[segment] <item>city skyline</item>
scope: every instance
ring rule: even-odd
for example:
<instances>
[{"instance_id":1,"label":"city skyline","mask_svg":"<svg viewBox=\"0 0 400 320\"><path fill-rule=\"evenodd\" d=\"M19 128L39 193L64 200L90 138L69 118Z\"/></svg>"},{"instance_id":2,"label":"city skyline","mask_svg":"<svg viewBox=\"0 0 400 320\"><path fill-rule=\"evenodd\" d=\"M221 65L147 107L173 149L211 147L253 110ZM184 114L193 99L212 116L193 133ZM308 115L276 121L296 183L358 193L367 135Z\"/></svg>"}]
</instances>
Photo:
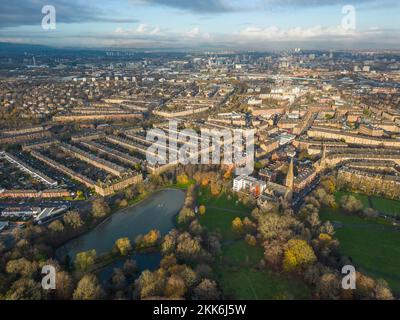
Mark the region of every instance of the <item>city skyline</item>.
<instances>
[{"instance_id":1,"label":"city skyline","mask_svg":"<svg viewBox=\"0 0 400 320\"><path fill-rule=\"evenodd\" d=\"M3 1L0 16L0 42L48 45L58 47L77 47L98 48L107 47L141 49L205 49L262 50L303 48L308 49L398 49L400 25L396 17L400 10L399 4L394 0L375 1L377 0L352 1L330 0L331 1L277 0L228 1L220 0L192 1L135 0L99 1L29 1L23 0L17 9L11 1ZM42 29L42 7L48 5L54 6L56 13L56 29L46 30ZM355 10L355 19L352 26L343 25L342 20L352 13L342 9L346 6L353 6Z\"/></svg>"}]
</instances>

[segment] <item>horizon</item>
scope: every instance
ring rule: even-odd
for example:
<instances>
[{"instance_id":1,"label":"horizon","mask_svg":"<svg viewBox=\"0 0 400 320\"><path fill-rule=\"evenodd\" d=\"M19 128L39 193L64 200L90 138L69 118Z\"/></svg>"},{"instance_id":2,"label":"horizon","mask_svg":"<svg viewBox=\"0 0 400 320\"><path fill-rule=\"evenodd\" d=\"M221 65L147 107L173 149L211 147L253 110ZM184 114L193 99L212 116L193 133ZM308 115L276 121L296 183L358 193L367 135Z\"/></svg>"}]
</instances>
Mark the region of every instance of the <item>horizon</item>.
<instances>
[{"instance_id":1,"label":"horizon","mask_svg":"<svg viewBox=\"0 0 400 320\"><path fill-rule=\"evenodd\" d=\"M237 0L175 1L153 0L118 0L112 3L105 1L75 1L58 0L20 1L18 9L11 1L5 0L0 15L0 42L32 45L36 44L54 47L142 49L155 50L213 50L264 51L293 49L298 47L307 50L350 50L399 49L400 32L400 24L396 17L400 11L399 2L392 0L360 0L346 1L340 0L318 1L292 0L253 0L249 1ZM54 22L48 18L50 12L47 6L52 6L54 10ZM49 28L46 23L55 23Z\"/></svg>"}]
</instances>

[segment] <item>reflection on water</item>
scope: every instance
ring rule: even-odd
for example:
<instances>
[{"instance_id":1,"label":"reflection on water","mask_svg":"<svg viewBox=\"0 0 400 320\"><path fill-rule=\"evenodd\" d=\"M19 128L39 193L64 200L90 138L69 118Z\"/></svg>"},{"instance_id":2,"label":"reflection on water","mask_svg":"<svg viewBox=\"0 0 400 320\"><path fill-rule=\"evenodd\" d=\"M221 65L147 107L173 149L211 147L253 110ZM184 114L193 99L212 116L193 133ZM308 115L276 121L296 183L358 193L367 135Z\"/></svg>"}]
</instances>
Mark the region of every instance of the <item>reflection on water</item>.
<instances>
[{"instance_id":1,"label":"reflection on water","mask_svg":"<svg viewBox=\"0 0 400 320\"><path fill-rule=\"evenodd\" d=\"M98 255L111 251L116 240L123 237L128 237L133 241L140 234L144 234L148 232L152 229L158 229L163 236L167 233L174 227L174 218L184 204L184 192L179 190L168 189L160 191L133 207L127 208L116 213L96 228L80 237L69 242L58 250L58 256L65 256L67 253L74 262L77 253L88 250L95 249ZM137 254L132 258L137 261L139 270L148 269L154 269L158 264L161 256L157 253L155 254ZM121 267L124 261L120 260L100 272L112 272L114 267Z\"/></svg>"}]
</instances>

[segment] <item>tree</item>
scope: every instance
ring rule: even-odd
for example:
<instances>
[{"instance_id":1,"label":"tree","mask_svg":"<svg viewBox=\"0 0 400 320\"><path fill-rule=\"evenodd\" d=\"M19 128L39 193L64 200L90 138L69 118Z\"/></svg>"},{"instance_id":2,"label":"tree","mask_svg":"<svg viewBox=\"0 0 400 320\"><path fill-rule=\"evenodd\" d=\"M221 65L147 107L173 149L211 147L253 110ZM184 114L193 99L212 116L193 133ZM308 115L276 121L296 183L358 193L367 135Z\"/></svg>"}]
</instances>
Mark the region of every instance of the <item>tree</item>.
<instances>
[{"instance_id":1,"label":"tree","mask_svg":"<svg viewBox=\"0 0 400 320\"><path fill-rule=\"evenodd\" d=\"M42 292L41 285L37 282L29 278L21 278L14 282L9 290L6 295L8 299L13 300L39 300L43 298Z\"/></svg>"},{"instance_id":2,"label":"tree","mask_svg":"<svg viewBox=\"0 0 400 320\"><path fill-rule=\"evenodd\" d=\"M334 178L330 176L331 177L326 177L321 180L321 184L323 188L324 188L326 192L330 194L334 194L336 190L336 185L335 180Z\"/></svg>"},{"instance_id":3,"label":"tree","mask_svg":"<svg viewBox=\"0 0 400 320\"><path fill-rule=\"evenodd\" d=\"M206 207L204 205L200 205L199 208L199 213L202 217L206 212Z\"/></svg>"},{"instance_id":4,"label":"tree","mask_svg":"<svg viewBox=\"0 0 400 320\"><path fill-rule=\"evenodd\" d=\"M83 271L87 270L92 266L95 264L96 256L96 250L94 249L91 250L83 252L77 254L75 260L75 264L78 269Z\"/></svg>"},{"instance_id":5,"label":"tree","mask_svg":"<svg viewBox=\"0 0 400 320\"><path fill-rule=\"evenodd\" d=\"M201 251L201 246L199 240L192 238L189 233L185 232L178 237L178 241L176 250L177 256L185 260L189 260L196 259L200 253Z\"/></svg>"},{"instance_id":6,"label":"tree","mask_svg":"<svg viewBox=\"0 0 400 320\"><path fill-rule=\"evenodd\" d=\"M83 222L79 213L80 212L74 211L68 211L63 217L64 222L71 227L71 228L76 229L80 228L83 224Z\"/></svg>"},{"instance_id":7,"label":"tree","mask_svg":"<svg viewBox=\"0 0 400 320\"><path fill-rule=\"evenodd\" d=\"M67 300L71 298L74 290L73 282L71 277L67 272L63 271L57 271L56 276L56 286L55 295L56 299L61 300Z\"/></svg>"},{"instance_id":8,"label":"tree","mask_svg":"<svg viewBox=\"0 0 400 320\"><path fill-rule=\"evenodd\" d=\"M135 290L137 295L142 299L152 297L161 297L164 292L166 279L165 276L165 272L163 269L159 269L153 272L147 270L143 271L139 278L135 282Z\"/></svg>"},{"instance_id":9,"label":"tree","mask_svg":"<svg viewBox=\"0 0 400 320\"><path fill-rule=\"evenodd\" d=\"M303 270L310 265L316 263L317 259L314 252L312 248L306 241L298 239L289 240L284 251L283 266L286 271L290 272L295 271L299 271Z\"/></svg>"},{"instance_id":10,"label":"tree","mask_svg":"<svg viewBox=\"0 0 400 320\"><path fill-rule=\"evenodd\" d=\"M73 299L76 300L98 300L103 298L104 296L104 291L98 280L96 276L91 274L88 274L83 276L81 280L79 281L77 286L73 294Z\"/></svg>"},{"instance_id":11,"label":"tree","mask_svg":"<svg viewBox=\"0 0 400 320\"><path fill-rule=\"evenodd\" d=\"M327 273L323 275L322 275L317 283L316 290L321 299L338 299L340 295L340 289L341 279L334 273Z\"/></svg>"},{"instance_id":12,"label":"tree","mask_svg":"<svg viewBox=\"0 0 400 320\"><path fill-rule=\"evenodd\" d=\"M232 229L235 233L242 234L244 231L244 226L242 221L240 217L236 217L232 222Z\"/></svg>"},{"instance_id":13,"label":"tree","mask_svg":"<svg viewBox=\"0 0 400 320\"><path fill-rule=\"evenodd\" d=\"M194 299L199 300L216 300L220 299L221 294L219 290L215 281L208 279L203 279L197 287L193 290L194 298Z\"/></svg>"},{"instance_id":14,"label":"tree","mask_svg":"<svg viewBox=\"0 0 400 320\"><path fill-rule=\"evenodd\" d=\"M284 245L279 241L277 240L274 240L270 241L266 241L264 244L264 257L267 264L271 267L275 269L279 269L280 268L283 257L283 249Z\"/></svg>"},{"instance_id":15,"label":"tree","mask_svg":"<svg viewBox=\"0 0 400 320\"><path fill-rule=\"evenodd\" d=\"M121 269L117 268L115 268L112 276L111 281L113 285L115 290L120 290L124 288L126 284L126 277Z\"/></svg>"},{"instance_id":16,"label":"tree","mask_svg":"<svg viewBox=\"0 0 400 320\"><path fill-rule=\"evenodd\" d=\"M265 240L280 239L285 240L291 238L293 234L293 230L292 230L295 226L299 224L297 220L294 217L285 215L283 216L273 213L270 214L259 216L258 230L262 236Z\"/></svg>"},{"instance_id":17,"label":"tree","mask_svg":"<svg viewBox=\"0 0 400 320\"><path fill-rule=\"evenodd\" d=\"M56 221L51 222L48 227L52 232L57 233L62 232L64 230L64 226L62 222L58 220L54 220Z\"/></svg>"},{"instance_id":18,"label":"tree","mask_svg":"<svg viewBox=\"0 0 400 320\"><path fill-rule=\"evenodd\" d=\"M129 259L127 260L126 260L123 266L123 269L122 269L124 273L127 277L133 277L135 274L137 270L137 266L136 261Z\"/></svg>"},{"instance_id":19,"label":"tree","mask_svg":"<svg viewBox=\"0 0 400 320\"><path fill-rule=\"evenodd\" d=\"M179 213L178 218L178 223L181 224L186 224L193 220L195 218L195 214L192 209L184 207Z\"/></svg>"},{"instance_id":20,"label":"tree","mask_svg":"<svg viewBox=\"0 0 400 320\"><path fill-rule=\"evenodd\" d=\"M180 185L185 185L189 184L189 179L187 175L186 174L182 174L177 176L177 183Z\"/></svg>"},{"instance_id":21,"label":"tree","mask_svg":"<svg viewBox=\"0 0 400 320\"><path fill-rule=\"evenodd\" d=\"M222 186L219 182L215 181L212 181L211 184L210 189L211 193L214 197L219 196L221 192Z\"/></svg>"},{"instance_id":22,"label":"tree","mask_svg":"<svg viewBox=\"0 0 400 320\"><path fill-rule=\"evenodd\" d=\"M21 259L12 260L8 261L7 265L6 266L6 272L9 273L19 274L24 277L31 277L38 269L38 263L35 261L30 261L25 258L19 258Z\"/></svg>"},{"instance_id":23,"label":"tree","mask_svg":"<svg viewBox=\"0 0 400 320\"><path fill-rule=\"evenodd\" d=\"M136 244L138 248L139 249L143 249L155 246L157 245L160 239L160 233L158 230L154 229L152 230L151 230L145 235L144 236L140 235L136 238Z\"/></svg>"},{"instance_id":24,"label":"tree","mask_svg":"<svg viewBox=\"0 0 400 320\"><path fill-rule=\"evenodd\" d=\"M170 253L174 252L177 241L178 234L177 230L173 229L168 234L164 236L164 239L161 246L161 250L164 255L170 254Z\"/></svg>"},{"instance_id":25,"label":"tree","mask_svg":"<svg viewBox=\"0 0 400 320\"><path fill-rule=\"evenodd\" d=\"M363 209L363 205L362 202L352 195L345 195L341 197L340 202L340 207L347 213L354 213L359 212Z\"/></svg>"},{"instance_id":26,"label":"tree","mask_svg":"<svg viewBox=\"0 0 400 320\"><path fill-rule=\"evenodd\" d=\"M171 298L180 298L184 296L186 292L186 288L185 283L182 278L178 275L173 274L169 277L166 283L165 290L165 296Z\"/></svg>"},{"instance_id":27,"label":"tree","mask_svg":"<svg viewBox=\"0 0 400 320\"><path fill-rule=\"evenodd\" d=\"M324 196L321 202L323 206L330 208L336 208L337 206L335 196L331 194L328 194Z\"/></svg>"},{"instance_id":28,"label":"tree","mask_svg":"<svg viewBox=\"0 0 400 320\"><path fill-rule=\"evenodd\" d=\"M246 243L251 246L255 246L257 245L257 241L255 236L248 234L247 234L245 238Z\"/></svg>"},{"instance_id":29,"label":"tree","mask_svg":"<svg viewBox=\"0 0 400 320\"><path fill-rule=\"evenodd\" d=\"M375 292L377 301L378 300L394 300L393 294L392 293L388 286L388 284L383 280L377 280L376 283Z\"/></svg>"},{"instance_id":30,"label":"tree","mask_svg":"<svg viewBox=\"0 0 400 320\"><path fill-rule=\"evenodd\" d=\"M119 203L119 207L123 208L127 206L128 206L128 201L126 199L122 199Z\"/></svg>"},{"instance_id":31,"label":"tree","mask_svg":"<svg viewBox=\"0 0 400 320\"><path fill-rule=\"evenodd\" d=\"M92 204L92 213L93 217L98 218L104 217L105 216L110 213L110 209L108 204L107 204L103 198L97 198L99 199L95 199Z\"/></svg>"},{"instance_id":32,"label":"tree","mask_svg":"<svg viewBox=\"0 0 400 320\"><path fill-rule=\"evenodd\" d=\"M115 245L116 248L120 254L120 255L124 256L128 254L132 249L131 243L129 239L130 238L125 237L116 240Z\"/></svg>"}]
</instances>

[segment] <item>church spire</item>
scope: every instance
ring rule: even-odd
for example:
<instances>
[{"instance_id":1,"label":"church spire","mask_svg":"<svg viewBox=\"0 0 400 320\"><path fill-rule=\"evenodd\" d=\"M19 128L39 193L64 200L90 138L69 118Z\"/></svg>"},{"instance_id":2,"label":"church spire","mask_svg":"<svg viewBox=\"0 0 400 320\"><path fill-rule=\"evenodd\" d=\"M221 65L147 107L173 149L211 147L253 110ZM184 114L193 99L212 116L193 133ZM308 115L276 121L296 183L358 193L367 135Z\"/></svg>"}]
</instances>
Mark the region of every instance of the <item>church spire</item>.
<instances>
[{"instance_id":1,"label":"church spire","mask_svg":"<svg viewBox=\"0 0 400 320\"><path fill-rule=\"evenodd\" d=\"M291 158L291 160L285 182L285 186L289 188L291 190L293 190L294 180L294 169L293 158Z\"/></svg>"}]
</instances>

